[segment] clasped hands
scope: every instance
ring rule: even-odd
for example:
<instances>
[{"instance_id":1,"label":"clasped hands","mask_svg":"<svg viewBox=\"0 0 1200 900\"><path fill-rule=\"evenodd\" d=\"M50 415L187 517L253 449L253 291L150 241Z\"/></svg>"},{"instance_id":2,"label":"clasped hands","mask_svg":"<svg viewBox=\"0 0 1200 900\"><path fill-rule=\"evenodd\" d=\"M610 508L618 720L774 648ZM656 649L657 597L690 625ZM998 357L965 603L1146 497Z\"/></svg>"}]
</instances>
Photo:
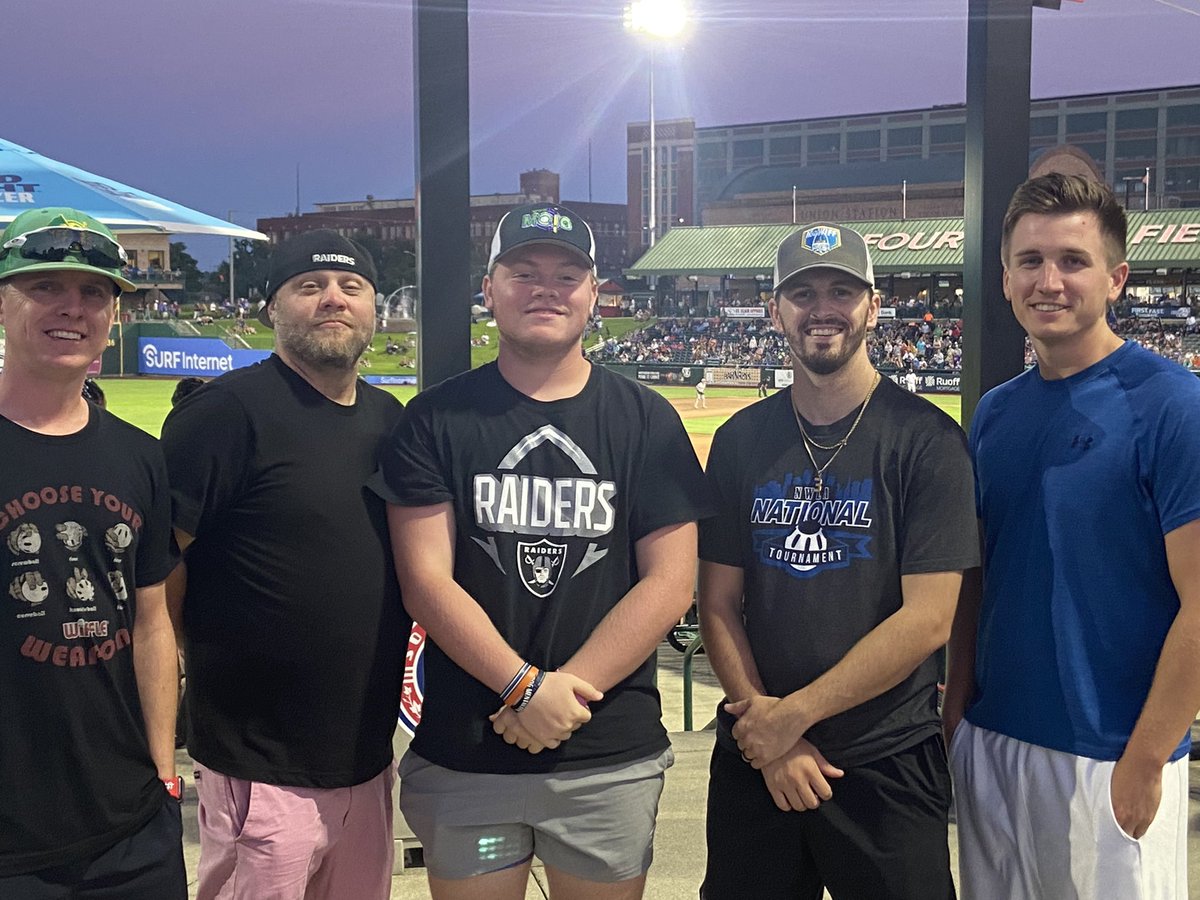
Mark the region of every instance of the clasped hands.
<instances>
[{"instance_id":1,"label":"clasped hands","mask_svg":"<svg viewBox=\"0 0 1200 900\"><path fill-rule=\"evenodd\" d=\"M758 695L747 699L727 703L724 709L738 719L731 731L744 759L754 768L761 771L766 785L777 807L784 811L814 809L834 795L829 780L841 777L845 772L827 761L816 747L801 736L808 727L799 714L777 698Z\"/></svg>"},{"instance_id":2,"label":"clasped hands","mask_svg":"<svg viewBox=\"0 0 1200 900\"><path fill-rule=\"evenodd\" d=\"M564 671L546 672L543 682L525 708L519 714L505 704L489 717L494 731L508 743L534 754L546 749L555 749L591 718L591 712L587 704L601 700L604 694L580 678Z\"/></svg>"}]
</instances>

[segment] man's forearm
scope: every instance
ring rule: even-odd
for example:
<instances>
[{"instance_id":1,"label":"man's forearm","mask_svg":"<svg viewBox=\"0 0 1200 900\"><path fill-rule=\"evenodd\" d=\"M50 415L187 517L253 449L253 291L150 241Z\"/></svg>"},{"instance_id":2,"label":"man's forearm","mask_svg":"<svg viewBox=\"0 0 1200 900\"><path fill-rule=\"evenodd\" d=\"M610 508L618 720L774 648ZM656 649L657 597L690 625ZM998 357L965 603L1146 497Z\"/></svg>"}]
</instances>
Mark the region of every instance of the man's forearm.
<instances>
[{"instance_id":1,"label":"man's forearm","mask_svg":"<svg viewBox=\"0 0 1200 900\"><path fill-rule=\"evenodd\" d=\"M753 657L748 637L745 631L740 604L733 600L706 598L702 592L700 606L701 627L706 656L727 698L732 701L742 700L752 696L766 693L759 671Z\"/></svg>"},{"instance_id":2,"label":"man's forearm","mask_svg":"<svg viewBox=\"0 0 1200 900\"><path fill-rule=\"evenodd\" d=\"M942 714L948 740L962 718L967 704L975 693L975 681L974 670L982 590L981 569L975 568L964 573L963 583L947 647L947 670Z\"/></svg>"},{"instance_id":3,"label":"man's forearm","mask_svg":"<svg viewBox=\"0 0 1200 900\"><path fill-rule=\"evenodd\" d=\"M659 584L658 580L644 579L637 583L605 617L584 643L561 668L587 681L601 691L606 691L632 673L653 654L667 632L679 619L690 605L691 591L676 584Z\"/></svg>"},{"instance_id":4,"label":"man's forearm","mask_svg":"<svg viewBox=\"0 0 1200 900\"><path fill-rule=\"evenodd\" d=\"M427 634L454 663L499 695L525 661L503 638L483 608L453 579L448 577L419 583L405 581L403 587L404 602L408 611L424 628Z\"/></svg>"},{"instance_id":5,"label":"man's forearm","mask_svg":"<svg viewBox=\"0 0 1200 900\"><path fill-rule=\"evenodd\" d=\"M174 756L176 719L178 696L178 660L174 633L165 614L155 620L147 621L140 617L134 628L133 645L135 675L150 754L160 778L169 778L175 774Z\"/></svg>"},{"instance_id":6,"label":"man's forearm","mask_svg":"<svg viewBox=\"0 0 1200 900\"><path fill-rule=\"evenodd\" d=\"M1200 658L1200 609L1185 608L1180 611L1168 632L1158 662L1150 691L1123 755L1159 768L1166 763L1193 722L1200 704L1200 670L1195 662Z\"/></svg>"},{"instance_id":7,"label":"man's forearm","mask_svg":"<svg viewBox=\"0 0 1200 900\"><path fill-rule=\"evenodd\" d=\"M695 525L689 524L663 530L651 566L639 555L639 567L647 572L618 602L562 668L588 682L601 691L606 691L632 673L652 654L667 632L687 610L691 603L695 574Z\"/></svg>"}]
</instances>

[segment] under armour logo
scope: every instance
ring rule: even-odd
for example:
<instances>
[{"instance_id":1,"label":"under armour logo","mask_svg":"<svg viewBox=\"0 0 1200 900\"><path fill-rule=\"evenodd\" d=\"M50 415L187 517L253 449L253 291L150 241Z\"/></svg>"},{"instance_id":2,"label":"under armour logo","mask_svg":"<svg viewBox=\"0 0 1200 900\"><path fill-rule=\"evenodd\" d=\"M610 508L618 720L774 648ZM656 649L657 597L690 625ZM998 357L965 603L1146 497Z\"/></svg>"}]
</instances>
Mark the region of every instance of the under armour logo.
<instances>
[{"instance_id":1,"label":"under armour logo","mask_svg":"<svg viewBox=\"0 0 1200 900\"><path fill-rule=\"evenodd\" d=\"M1094 440L1093 436L1089 435L1082 435L1078 434L1074 436L1071 446L1073 448L1078 448L1086 451L1090 448Z\"/></svg>"}]
</instances>

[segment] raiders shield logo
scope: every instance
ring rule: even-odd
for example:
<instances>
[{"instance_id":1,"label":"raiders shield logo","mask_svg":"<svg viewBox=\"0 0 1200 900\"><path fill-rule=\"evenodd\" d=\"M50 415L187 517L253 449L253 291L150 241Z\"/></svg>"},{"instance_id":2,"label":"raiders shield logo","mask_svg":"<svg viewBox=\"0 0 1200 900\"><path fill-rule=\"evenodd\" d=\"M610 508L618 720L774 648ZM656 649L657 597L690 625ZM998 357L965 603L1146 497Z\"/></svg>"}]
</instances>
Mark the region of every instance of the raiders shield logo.
<instances>
[{"instance_id":1,"label":"raiders shield logo","mask_svg":"<svg viewBox=\"0 0 1200 900\"><path fill-rule=\"evenodd\" d=\"M567 545L543 540L535 543L517 542L518 568L523 584L531 593L540 598L547 598L555 589L566 558Z\"/></svg>"}]
</instances>

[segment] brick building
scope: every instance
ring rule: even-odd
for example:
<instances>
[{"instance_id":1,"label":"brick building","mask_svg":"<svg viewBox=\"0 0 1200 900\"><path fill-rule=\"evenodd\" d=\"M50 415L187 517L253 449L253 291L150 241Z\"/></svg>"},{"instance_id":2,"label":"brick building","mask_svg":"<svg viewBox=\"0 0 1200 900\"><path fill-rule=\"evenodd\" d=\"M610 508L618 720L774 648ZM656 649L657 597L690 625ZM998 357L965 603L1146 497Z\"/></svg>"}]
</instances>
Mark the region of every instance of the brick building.
<instances>
[{"instance_id":1,"label":"brick building","mask_svg":"<svg viewBox=\"0 0 1200 900\"><path fill-rule=\"evenodd\" d=\"M627 217L625 204L591 202L560 198L560 175L538 168L520 174L518 193L473 195L470 201L470 224L473 260L480 268L486 263L491 239L500 218L511 208L531 202L562 203L579 213L593 228L597 246L597 265L602 278L618 274L630 261L626 239ZM322 228L334 230L348 237L367 233L382 242L413 242L416 236L415 202L412 198L379 200L369 195L365 199L314 204L315 211L300 214L258 219L256 227L274 243L303 232Z\"/></svg>"}]
</instances>

